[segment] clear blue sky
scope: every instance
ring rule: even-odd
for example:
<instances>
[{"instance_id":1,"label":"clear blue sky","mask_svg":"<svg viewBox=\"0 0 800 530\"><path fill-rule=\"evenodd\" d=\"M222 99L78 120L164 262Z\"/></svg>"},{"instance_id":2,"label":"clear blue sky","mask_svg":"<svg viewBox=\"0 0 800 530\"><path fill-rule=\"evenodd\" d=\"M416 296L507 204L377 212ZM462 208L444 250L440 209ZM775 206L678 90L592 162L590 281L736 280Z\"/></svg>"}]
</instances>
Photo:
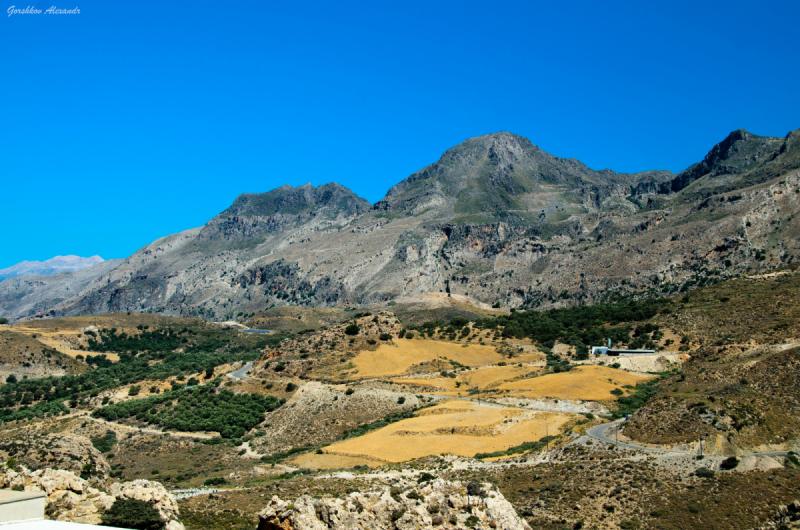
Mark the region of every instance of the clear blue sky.
<instances>
[{"instance_id":1,"label":"clear blue sky","mask_svg":"<svg viewBox=\"0 0 800 530\"><path fill-rule=\"evenodd\" d=\"M44 260L60 253L122 258L156 238L202 224L228 206L241 192L263 192L284 184L340 182L374 203L388 188L468 137L504 130L520 134L554 155L578 158L593 168L630 172L652 169L679 171L698 160L733 129L744 128L756 134L782 136L800 127L800 57L797 39L800 1L752 2L411 2L120 2L77 1L80 15L0 15L0 68L0 269L25 259Z\"/></svg>"}]
</instances>

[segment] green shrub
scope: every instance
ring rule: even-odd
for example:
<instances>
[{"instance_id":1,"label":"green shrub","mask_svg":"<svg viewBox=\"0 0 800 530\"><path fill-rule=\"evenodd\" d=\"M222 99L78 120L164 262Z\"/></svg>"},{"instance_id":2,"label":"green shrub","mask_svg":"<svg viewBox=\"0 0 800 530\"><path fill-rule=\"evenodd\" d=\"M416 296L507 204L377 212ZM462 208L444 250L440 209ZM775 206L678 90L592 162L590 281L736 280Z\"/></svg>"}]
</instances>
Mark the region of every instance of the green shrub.
<instances>
[{"instance_id":1,"label":"green shrub","mask_svg":"<svg viewBox=\"0 0 800 530\"><path fill-rule=\"evenodd\" d=\"M354 389L352 388L347 388L344 394L348 396L353 394L354 393Z\"/></svg>"},{"instance_id":2,"label":"green shrub","mask_svg":"<svg viewBox=\"0 0 800 530\"><path fill-rule=\"evenodd\" d=\"M404 404L406 399L404 398L406 397L402 396L398 398L397 403L402 405L403 404Z\"/></svg>"},{"instance_id":3,"label":"green shrub","mask_svg":"<svg viewBox=\"0 0 800 530\"><path fill-rule=\"evenodd\" d=\"M355 324L349 324L345 329L345 334L350 335L358 335L360 331L359 325Z\"/></svg>"},{"instance_id":4,"label":"green shrub","mask_svg":"<svg viewBox=\"0 0 800 530\"><path fill-rule=\"evenodd\" d=\"M720 469L725 470L730 470L734 469L738 466L739 462L738 458L732 456L732 457L727 458L720 463Z\"/></svg>"},{"instance_id":5,"label":"green shrub","mask_svg":"<svg viewBox=\"0 0 800 530\"><path fill-rule=\"evenodd\" d=\"M116 433L112 430L107 430L106 434L100 437L95 438L91 438L91 442L95 448L102 453L106 453L112 449L113 445L117 443Z\"/></svg>"},{"instance_id":6,"label":"green shrub","mask_svg":"<svg viewBox=\"0 0 800 530\"><path fill-rule=\"evenodd\" d=\"M423 472L418 476L417 481L419 484L432 481L436 479L436 477L430 473L426 472Z\"/></svg>"},{"instance_id":7,"label":"green shrub","mask_svg":"<svg viewBox=\"0 0 800 530\"><path fill-rule=\"evenodd\" d=\"M450 321L450 325L456 328L460 329L464 327L469 323L468 319L467 319L463 317L453 317Z\"/></svg>"},{"instance_id":8,"label":"green shrub","mask_svg":"<svg viewBox=\"0 0 800 530\"><path fill-rule=\"evenodd\" d=\"M8 324L8 319L6 318L0 318L0 325L3 325Z\"/></svg>"},{"instance_id":9,"label":"green shrub","mask_svg":"<svg viewBox=\"0 0 800 530\"><path fill-rule=\"evenodd\" d=\"M143 501L135 499L117 498L111 508L103 513L101 520L102 525L120 528L143 530L162 530L165 525L153 503Z\"/></svg>"},{"instance_id":10,"label":"green shrub","mask_svg":"<svg viewBox=\"0 0 800 530\"><path fill-rule=\"evenodd\" d=\"M379 335L379 339L382 341L387 341L391 339L392 338L390 334L386 333L382 333Z\"/></svg>"},{"instance_id":11,"label":"green shrub","mask_svg":"<svg viewBox=\"0 0 800 530\"><path fill-rule=\"evenodd\" d=\"M227 484L228 480L223 477L211 477L213 478L209 478L204 481L204 486L219 486Z\"/></svg>"},{"instance_id":12,"label":"green shrub","mask_svg":"<svg viewBox=\"0 0 800 530\"><path fill-rule=\"evenodd\" d=\"M298 386L291 382L287 384L285 391L288 392L292 392L296 390Z\"/></svg>"},{"instance_id":13,"label":"green shrub","mask_svg":"<svg viewBox=\"0 0 800 530\"><path fill-rule=\"evenodd\" d=\"M708 468L703 467L696 470L695 473L696 476L702 478L711 478L715 475L714 471Z\"/></svg>"}]
</instances>

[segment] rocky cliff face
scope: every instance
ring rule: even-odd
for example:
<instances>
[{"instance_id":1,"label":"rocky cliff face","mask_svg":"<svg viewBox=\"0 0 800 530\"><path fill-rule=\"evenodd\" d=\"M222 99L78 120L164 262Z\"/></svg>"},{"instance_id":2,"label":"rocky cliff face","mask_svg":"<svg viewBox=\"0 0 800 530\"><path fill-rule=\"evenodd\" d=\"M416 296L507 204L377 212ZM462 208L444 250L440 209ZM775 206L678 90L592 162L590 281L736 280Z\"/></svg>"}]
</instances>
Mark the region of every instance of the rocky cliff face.
<instances>
[{"instance_id":1,"label":"rocky cliff face","mask_svg":"<svg viewBox=\"0 0 800 530\"><path fill-rule=\"evenodd\" d=\"M327 307L345 304L370 306L431 292L460 295L503 308L543 308L614 299L634 294L669 295L752 270L765 270L792 262L800 251L800 194L800 133L794 131L785 138L763 138L736 130L699 162L677 176L656 171L630 175L593 170L578 161L551 156L525 139L505 132L473 138L445 152L441 159L396 185L374 207L339 185L284 187L265 194L245 195L205 226L160 239L112 267L98 267L91 277L64 276L59 282L38 287L24 277L0 283L0 313L13 319L35 316L64 316L122 311L160 311L165 314L223 320L277 306L300 305Z\"/></svg>"}]
</instances>

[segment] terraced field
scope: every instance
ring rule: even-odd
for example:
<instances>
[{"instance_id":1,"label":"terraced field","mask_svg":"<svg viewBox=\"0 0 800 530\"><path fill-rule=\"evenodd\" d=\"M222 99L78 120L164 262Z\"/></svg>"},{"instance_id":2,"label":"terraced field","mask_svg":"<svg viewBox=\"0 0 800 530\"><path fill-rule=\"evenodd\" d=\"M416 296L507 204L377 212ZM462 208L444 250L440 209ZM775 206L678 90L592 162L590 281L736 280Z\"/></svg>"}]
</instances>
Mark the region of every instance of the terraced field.
<instances>
[{"instance_id":1,"label":"terraced field","mask_svg":"<svg viewBox=\"0 0 800 530\"><path fill-rule=\"evenodd\" d=\"M612 368L601 366L579 366L567 372L550 374L538 377L500 384L497 390L508 391L516 397L523 397L537 399L558 399L604 401L617 399L611 392L616 389L626 390L621 387L628 385L634 386L638 383L652 379L652 376L639 375Z\"/></svg>"},{"instance_id":2,"label":"terraced field","mask_svg":"<svg viewBox=\"0 0 800 530\"><path fill-rule=\"evenodd\" d=\"M448 453L463 456L473 456L478 453L500 451L531 441L536 441L548 434L556 434L572 417L566 414L530 411L495 406L460 400L450 400L419 412L412 418L394 423L371 433L334 444L324 449L326 454L369 458L387 462L400 462L432 455Z\"/></svg>"},{"instance_id":3,"label":"terraced field","mask_svg":"<svg viewBox=\"0 0 800 530\"><path fill-rule=\"evenodd\" d=\"M542 371L541 369L523 365L523 366L515 365L511 366L497 366L482 368L465 372L459 372L456 378L445 377L427 378L410 378L394 379L393 382L400 384L413 384L430 387L431 391L441 395L456 396L463 394L470 388L478 387L482 391L505 381L511 381L517 378Z\"/></svg>"},{"instance_id":4,"label":"terraced field","mask_svg":"<svg viewBox=\"0 0 800 530\"><path fill-rule=\"evenodd\" d=\"M435 360L439 358L447 358L466 366L475 367L494 365L507 359L496 351L495 346L472 344L463 344L429 340L413 339L398 339L393 340L393 344L384 344L374 351L363 351L352 361L358 370L355 375L360 378L396 376L404 373L415 364ZM532 362L540 360L541 356L537 354L527 354L513 358L515 362Z\"/></svg>"}]
</instances>

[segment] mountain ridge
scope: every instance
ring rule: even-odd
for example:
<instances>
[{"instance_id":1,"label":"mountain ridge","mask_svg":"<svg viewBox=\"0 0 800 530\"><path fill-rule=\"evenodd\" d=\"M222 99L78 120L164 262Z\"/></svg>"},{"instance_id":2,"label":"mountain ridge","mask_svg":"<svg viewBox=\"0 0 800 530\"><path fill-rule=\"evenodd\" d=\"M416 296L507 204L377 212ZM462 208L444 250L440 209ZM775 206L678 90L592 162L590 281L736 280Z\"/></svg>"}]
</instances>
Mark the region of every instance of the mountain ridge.
<instances>
[{"instance_id":1,"label":"mountain ridge","mask_svg":"<svg viewBox=\"0 0 800 530\"><path fill-rule=\"evenodd\" d=\"M0 311L12 319L40 316L67 316L119 311L158 311L169 315L224 319L291 304L324 307L340 305L376 306L400 297L439 292L465 296L500 308L535 309L611 300L624 296L673 294L751 270L763 270L790 263L799 252L800 225L791 212L800 211L796 189L800 189L798 131L783 138L764 138L735 130L702 161L687 168L694 180L675 192L662 189L679 176L661 170L629 174L592 170L577 160L552 157L523 137L501 132L472 138L446 151L440 159L393 186L384 198L373 205L339 184L283 186L262 194L244 194L204 226L162 238L80 284L80 292L59 291L54 282L43 288L31 283L0 284Z\"/></svg>"},{"instance_id":2,"label":"mountain ridge","mask_svg":"<svg viewBox=\"0 0 800 530\"><path fill-rule=\"evenodd\" d=\"M34 274L43 275L55 274L61 272L73 272L93 266L104 261L102 257L96 255L86 258L74 255L59 256L59 255L44 261L23 261L4 269L0 269L0 281L5 279Z\"/></svg>"}]
</instances>

